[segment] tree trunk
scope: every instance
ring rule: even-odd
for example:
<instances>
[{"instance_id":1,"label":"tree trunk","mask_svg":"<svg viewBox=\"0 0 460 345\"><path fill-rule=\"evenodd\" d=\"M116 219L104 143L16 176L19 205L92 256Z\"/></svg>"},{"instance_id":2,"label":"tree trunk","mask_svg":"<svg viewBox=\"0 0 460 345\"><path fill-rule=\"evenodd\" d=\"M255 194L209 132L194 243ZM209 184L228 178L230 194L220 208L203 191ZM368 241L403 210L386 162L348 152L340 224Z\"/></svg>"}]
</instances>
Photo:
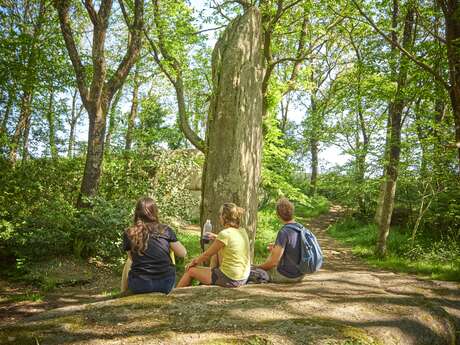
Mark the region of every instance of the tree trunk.
<instances>
[{"instance_id":1,"label":"tree trunk","mask_svg":"<svg viewBox=\"0 0 460 345\"><path fill-rule=\"evenodd\" d=\"M73 151L75 143L75 128L79 117L81 113L81 108L79 113L77 115L76 104L76 100L78 91L79 90L75 89L72 98L72 104L70 121L69 126L70 124L70 129L68 145L68 158L72 158L73 154Z\"/></svg>"},{"instance_id":2,"label":"tree trunk","mask_svg":"<svg viewBox=\"0 0 460 345\"><path fill-rule=\"evenodd\" d=\"M24 137L24 133L29 121L31 114L32 90L26 90L23 94L21 98L21 102L20 113L18 121L14 132L11 140L9 157L10 161L14 164L17 159L17 151L20 144L21 137L25 138Z\"/></svg>"},{"instance_id":3,"label":"tree trunk","mask_svg":"<svg viewBox=\"0 0 460 345\"><path fill-rule=\"evenodd\" d=\"M22 146L22 160L24 161L29 159L30 157L29 144L30 135L31 121L31 108L30 111L29 115L26 120L24 129L23 133Z\"/></svg>"},{"instance_id":4,"label":"tree trunk","mask_svg":"<svg viewBox=\"0 0 460 345\"><path fill-rule=\"evenodd\" d=\"M107 133L105 140L105 147L109 149L110 150L112 137L116 127L116 121L117 107L122 95L123 91L123 87L121 87L117 92L113 101L111 104L109 115L109 123Z\"/></svg>"},{"instance_id":5,"label":"tree trunk","mask_svg":"<svg viewBox=\"0 0 460 345\"><path fill-rule=\"evenodd\" d=\"M318 166L318 148L319 144L317 139L315 135L312 135L310 139L310 143L311 163L311 167L310 188L310 194L315 196L317 189Z\"/></svg>"},{"instance_id":6,"label":"tree trunk","mask_svg":"<svg viewBox=\"0 0 460 345\"><path fill-rule=\"evenodd\" d=\"M385 178L387 174L387 163L386 163L389 159L391 128L391 116L389 112L387 119L385 148L384 152L383 167L383 174L382 179L380 185L379 194L377 204L376 212L374 218L374 222L379 228L382 217L383 206L385 202ZM393 54L396 54L398 35L397 29L398 23L398 19L399 5L398 0L393 0L392 24L391 37L391 50ZM394 66L391 71L392 79L397 79L397 71ZM392 107L391 102L389 102L389 110Z\"/></svg>"},{"instance_id":7,"label":"tree trunk","mask_svg":"<svg viewBox=\"0 0 460 345\"><path fill-rule=\"evenodd\" d=\"M218 219L219 209L224 202L233 202L246 210L241 226L247 230L251 245L251 256L252 258L256 231L258 201L257 197L260 178L262 143L262 82L264 73L262 56L261 25L261 17L257 8L251 7L242 15L233 20L224 32L214 48L212 60L213 91L207 125L207 147L202 184L201 225L209 218L214 226L213 231L217 232L221 230Z\"/></svg>"},{"instance_id":8,"label":"tree trunk","mask_svg":"<svg viewBox=\"0 0 460 345\"><path fill-rule=\"evenodd\" d=\"M10 117L12 111L14 100L14 96L12 91L11 90L8 94L8 99L1 125L0 131L0 135L6 135L7 131L7 127L8 121Z\"/></svg>"},{"instance_id":9,"label":"tree trunk","mask_svg":"<svg viewBox=\"0 0 460 345\"><path fill-rule=\"evenodd\" d=\"M310 98L310 120L311 124L310 141L311 166L310 187L310 195L316 195L317 185L318 170L319 160L318 156L319 150L319 142L318 135L321 126L319 122L321 120L318 115L318 111L316 94L317 90L316 89ZM311 80L314 81L313 72Z\"/></svg>"},{"instance_id":10,"label":"tree trunk","mask_svg":"<svg viewBox=\"0 0 460 345\"><path fill-rule=\"evenodd\" d=\"M400 54L400 62L395 99L391 103L389 109L390 122L389 153L389 159L385 170L386 171L383 190L384 194L380 217L378 224L379 237L377 242L376 253L380 258L386 255L386 241L389 233L394 204L400 156L401 144L402 113L406 102L404 94L404 89L407 82L407 58ZM410 7L405 17L403 39L403 47L410 50L411 39L413 31L414 21L414 10Z\"/></svg>"},{"instance_id":11,"label":"tree trunk","mask_svg":"<svg viewBox=\"0 0 460 345\"><path fill-rule=\"evenodd\" d=\"M132 103L130 113L128 119L128 124L127 128L125 146L125 150L131 150L135 120L137 116L138 110L138 104L139 82L139 73L138 66L136 66L134 76L134 81L132 97Z\"/></svg>"},{"instance_id":12,"label":"tree trunk","mask_svg":"<svg viewBox=\"0 0 460 345\"><path fill-rule=\"evenodd\" d=\"M288 119L288 114L290 102L291 97L289 93L286 96L286 103L284 104L282 100L280 104L281 108L281 113L282 117L281 119L280 128L284 135L286 135L286 130Z\"/></svg>"},{"instance_id":13,"label":"tree trunk","mask_svg":"<svg viewBox=\"0 0 460 345\"><path fill-rule=\"evenodd\" d=\"M14 165L17 158L17 152L22 136L22 151L23 159L28 159L28 144L30 129L31 119L30 119L32 111L31 107L32 103L35 85L37 81L37 74L36 70L38 49L37 44L40 40L41 31L45 16L46 10L45 1L41 0L40 2L37 16L34 21L35 23L31 32L25 33L32 36L34 39L30 46L26 65L24 66L29 79L24 83L22 90L21 108L18 122L12 140L10 152L10 159ZM29 13L25 15L28 17Z\"/></svg>"},{"instance_id":14,"label":"tree trunk","mask_svg":"<svg viewBox=\"0 0 460 345\"><path fill-rule=\"evenodd\" d=\"M361 83L362 69L361 54L354 42L353 44L358 62L358 71L356 95L357 111L357 122L359 125L359 131L356 132L356 152L357 150L355 165L356 163L355 172L355 179L357 186L363 186L365 181L366 165L366 159L369 148L369 136L363 112L362 95ZM360 214L367 214L367 208L364 193L359 193L358 198L358 206Z\"/></svg>"},{"instance_id":15,"label":"tree trunk","mask_svg":"<svg viewBox=\"0 0 460 345\"><path fill-rule=\"evenodd\" d=\"M447 53L449 68L450 90L449 94L451 102L455 127L455 144L457 151L458 163L459 169L458 173L460 174L460 16L459 18L460 5L459 1L443 1L441 6L444 12L446 31L446 39Z\"/></svg>"},{"instance_id":16,"label":"tree trunk","mask_svg":"<svg viewBox=\"0 0 460 345\"><path fill-rule=\"evenodd\" d=\"M131 38L128 42L126 51L119 65L109 78L107 74L107 65L105 57L105 42L114 0L101 0L97 11L92 1L85 1L84 5L93 26L92 54L92 76L90 86L87 85L87 71L84 67L74 38L70 14L71 1L54 1L53 4L58 13L61 30L75 74L77 84L83 104L87 111L89 119L88 144L86 160L80 193L77 202L79 208L88 206L84 199L86 197L92 197L96 195L101 175L101 168L103 159L107 110L115 93L119 90L125 81L128 74L140 54L142 33L144 26L143 20L144 12L144 0L135 0L132 7L134 14L130 19L123 2L119 2L125 22L129 29Z\"/></svg>"},{"instance_id":17,"label":"tree trunk","mask_svg":"<svg viewBox=\"0 0 460 345\"><path fill-rule=\"evenodd\" d=\"M81 191L78 198L77 207L81 208L87 206L87 204L83 197L88 197L90 198L96 196L102 169L102 164L103 158L106 121L106 109L102 105L95 109L90 108L89 117L88 145L84 172L81 187Z\"/></svg>"},{"instance_id":18,"label":"tree trunk","mask_svg":"<svg viewBox=\"0 0 460 345\"><path fill-rule=\"evenodd\" d=\"M13 90L8 91L8 99L5 110L0 129L0 153L5 155L8 150L9 143L9 139L7 127L8 125L8 121L11 115L14 103L14 97Z\"/></svg>"},{"instance_id":19,"label":"tree trunk","mask_svg":"<svg viewBox=\"0 0 460 345\"><path fill-rule=\"evenodd\" d=\"M392 102L389 112L391 119L391 130L389 143L390 147L389 154L389 159L385 171L386 171L385 178L383 185L383 197L380 214L380 218L378 222L379 232L379 236L377 244L376 252L378 256L382 257L386 255L386 240L388 236L390 228L392 214L394 206L394 201L400 156L401 132L401 125L402 113L404 106L404 101L401 100ZM401 92L396 92L398 93L397 97L401 97ZM399 87L403 87L402 83Z\"/></svg>"},{"instance_id":20,"label":"tree trunk","mask_svg":"<svg viewBox=\"0 0 460 345\"><path fill-rule=\"evenodd\" d=\"M48 106L47 119L49 126L49 137L50 153L52 158L55 159L57 158L58 154L55 137L55 116L53 107L54 103L54 91L50 91L49 102Z\"/></svg>"},{"instance_id":21,"label":"tree trunk","mask_svg":"<svg viewBox=\"0 0 460 345\"><path fill-rule=\"evenodd\" d=\"M184 93L184 85L182 75L182 69L180 61L176 58L172 52L167 49L166 40L165 26L161 19L162 15L159 0L153 0L153 16L157 31L158 39L158 45L151 39L147 33L144 33L153 51L154 58L160 68L173 85L175 90L178 108L179 121L178 122L180 129L189 142L204 154L206 150L205 143L199 136L190 126L188 118ZM163 58L164 59L160 59L160 51Z\"/></svg>"}]
</instances>

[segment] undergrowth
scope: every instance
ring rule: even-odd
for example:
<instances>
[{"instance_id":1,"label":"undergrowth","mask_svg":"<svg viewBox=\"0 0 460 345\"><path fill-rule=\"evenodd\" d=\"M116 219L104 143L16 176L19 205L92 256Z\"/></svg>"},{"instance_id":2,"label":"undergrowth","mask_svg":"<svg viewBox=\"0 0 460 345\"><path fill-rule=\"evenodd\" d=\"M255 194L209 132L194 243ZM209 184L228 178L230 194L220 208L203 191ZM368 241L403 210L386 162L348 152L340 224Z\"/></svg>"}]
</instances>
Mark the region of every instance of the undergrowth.
<instances>
[{"instance_id":1,"label":"undergrowth","mask_svg":"<svg viewBox=\"0 0 460 345\"><path fill-rule=\"evenodd\" d=\"M460 246L458 241L452 238L435 238L426 234L420 234L412 244L410 233L399 228L392 228L387 241L387 256L382 259L377 257L374 252L378 234L377 227L373 224L365 223L349 217L334 225L327 230L329 234L343 243L350 245L353 253L363 258L372 266L391 270L399 272L404 272L422 275L434 279L460 281Z\"/></svg>"}]
</instances>

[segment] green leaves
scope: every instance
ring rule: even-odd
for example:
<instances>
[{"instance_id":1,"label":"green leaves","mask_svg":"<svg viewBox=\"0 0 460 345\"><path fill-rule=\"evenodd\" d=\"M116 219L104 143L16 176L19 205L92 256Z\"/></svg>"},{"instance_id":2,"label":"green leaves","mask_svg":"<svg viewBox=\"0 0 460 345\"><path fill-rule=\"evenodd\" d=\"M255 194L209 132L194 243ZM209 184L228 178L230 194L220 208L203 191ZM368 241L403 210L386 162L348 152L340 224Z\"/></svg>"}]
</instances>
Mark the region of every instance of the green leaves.
<instances>
[{"instance_id":1,"label":"green leaves","mask_svg":"<svg viewBox=\"0 0 460 345\"><path fill-rule=\"evenodd\" d=\"M262 188L267 194L266 198L272 199L276 199L282 196L285 196L294 201L300 202L305 205L309 205L309 198L294 183L294 166L288 161L294 152L286 146L283 138L283 134L279 128L279 122L273 115L269 115L264 120L264 140L262 164Z\"/></svg>"}]
</instances>

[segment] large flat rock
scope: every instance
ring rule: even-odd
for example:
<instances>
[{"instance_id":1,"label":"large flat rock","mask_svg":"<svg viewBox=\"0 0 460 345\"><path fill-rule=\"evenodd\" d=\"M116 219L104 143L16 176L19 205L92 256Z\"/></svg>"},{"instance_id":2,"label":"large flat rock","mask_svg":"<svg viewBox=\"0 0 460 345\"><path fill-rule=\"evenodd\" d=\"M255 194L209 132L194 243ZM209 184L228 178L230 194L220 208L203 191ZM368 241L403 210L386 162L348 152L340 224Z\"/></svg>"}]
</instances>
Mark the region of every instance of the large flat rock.
<instances>
[{"instance_id":1,"label":"large flat rock","mask_svg":"<svg viewBox=\"0 0 460 345\"><path fill-rule=\"evenodd\" d=\"M25 319L19 324L0 327L0 344L66 345L91 344L234 344L261 345L271 344L356 345L372 344L405 345L460 345L460 283L425 280L411 275L394 273L370 268L358 259L352 256L349 250L328 237L324 229L341 215L334 210L309 223L309 227L316 233L325 253L325 265L320 272L308 276L299 284L279 284L249 285L236 289L203 286L178 289L168 296L157 294L136 295L107 301L56 309Z\"/></svg>"},{"instance_id":2,"label":"large flat rock","mask_svg":"<svg viewBox=\"0 0 460 345\"><path fill-rule=\"evenodd\" d=\"M281 284L250 285L237 289L227 289L216 287L195 287L179 289L169 296L158 294L135 295L107 301L74 307L56 309L25 320L22 324L3 328L0 340L1 344L214 344L413 344L421 345L455 344L455 322L437 301L418 293L407 291L407 281L392 287L396 292L389 292L381 278L398 276L385 273L369 273L357 271L336 272L325 270L317 274L310 276L302 283L293 285Z\"/></svg>"}]
</instances>

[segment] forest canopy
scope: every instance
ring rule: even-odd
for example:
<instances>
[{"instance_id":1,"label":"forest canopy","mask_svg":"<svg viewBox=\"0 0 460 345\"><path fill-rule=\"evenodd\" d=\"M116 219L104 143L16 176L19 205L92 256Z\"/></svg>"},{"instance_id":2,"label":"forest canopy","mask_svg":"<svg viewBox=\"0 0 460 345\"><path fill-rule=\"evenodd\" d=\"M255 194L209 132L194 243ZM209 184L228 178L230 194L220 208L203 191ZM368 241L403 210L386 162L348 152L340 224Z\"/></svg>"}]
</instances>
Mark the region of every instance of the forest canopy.
<instances>
[{"instance_id":1,"label":"forest canopy","mask_svg":"<svg viewBox=\"0 0 460 345\"><path fill-rule=\"evenodd\" d=\"M142 195L152 195L158 203L162 217L203 225L203 213L200 220L201 177L208 173L215 149L224 163L242 154L210 139L219 131L234 129L212 127L212 112L221 104L216 94L219 67L213 48L220 37L244 14L255 10L260 25L253 37L260 41L257 92L262 99L256 113L233 121L241 129L257 116L253 131L260 130L262 145L252 145L258 157L247 169L260 175L260 183L252 193L258 231L271 224L266 212L283 195L311 214L329 202L348 208L350 216L334 230L336 236L361 236L367 247L360 254L380 258L393 255L410 260L423 260L450 265L453 279L460 279L460 22L458 1L379 1L241 0L237 1L135 0L66 1L22 0L0 2L0 256L20 269L24 263L60 255L87 258L97 256L109 261L121 257L120 233L130 224L135 201Z\"/></svg>"}]
</instances>

